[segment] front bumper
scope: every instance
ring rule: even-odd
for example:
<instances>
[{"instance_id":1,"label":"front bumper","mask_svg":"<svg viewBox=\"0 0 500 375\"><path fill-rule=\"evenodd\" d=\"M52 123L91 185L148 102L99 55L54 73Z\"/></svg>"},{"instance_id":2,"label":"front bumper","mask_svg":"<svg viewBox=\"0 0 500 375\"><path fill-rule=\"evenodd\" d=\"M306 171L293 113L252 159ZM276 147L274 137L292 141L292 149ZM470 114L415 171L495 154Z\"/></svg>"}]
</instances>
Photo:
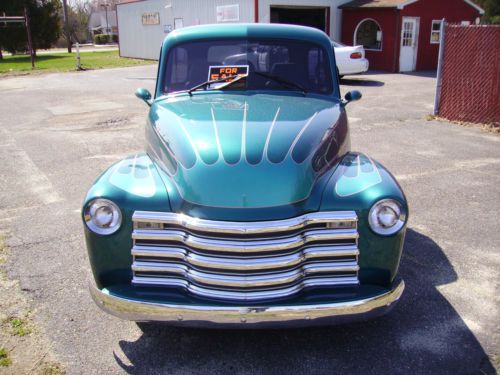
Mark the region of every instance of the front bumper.
<instances>
[{"instance_id":1,"label":"front bumper","mask_svg":"<svg viewBox=\"0 0 500 375\"><path fill-rule=\"evenodd\" d=\"M396 304L403 292L405 285L402 279L389 291L367 298L341 302L312 304L267 306L263 304L257 304L253 306L213 306L163 303L154 303L136 300L114 295L107 290L99 290L92 281L90 285L90 292L97 305L106 312L123 319L135 321L159 321L174 325L202 327L222 327L253 328L278 327L294 327L318 325L329 325L369 319L387 313Z\"/></svg>"}]
</instances>

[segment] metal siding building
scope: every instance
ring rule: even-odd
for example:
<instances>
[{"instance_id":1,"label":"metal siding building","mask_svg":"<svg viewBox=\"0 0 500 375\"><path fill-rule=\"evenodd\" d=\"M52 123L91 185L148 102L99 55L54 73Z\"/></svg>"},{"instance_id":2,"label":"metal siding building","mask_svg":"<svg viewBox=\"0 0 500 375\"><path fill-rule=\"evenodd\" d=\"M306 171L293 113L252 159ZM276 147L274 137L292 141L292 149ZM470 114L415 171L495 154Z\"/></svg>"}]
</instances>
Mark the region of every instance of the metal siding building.
<instances>
[{"instance_id":1,"label":"metal siding building","mask_svg":"<svg viewBox=\"0 0 500 375\"><path fill-rule=\"evenodd\" d=\"M204 24L217 23L217 6L239 5L239 23L249 23L254 22L254 0L170 0L171 7L165 8L166 17L174 24L174 19L183 18L183 27Z\"/></svg>"},{"instance_id":2,"label":"metal siding building","mask_svg":"<svg viewBox=\"0 0 500 375\"><path fill-rule=\"evenodd\" d=\"M322 29L335 39L339 39L340 33L340 13L338 6L350 0L124 0L117 7L120 55L124 57L130 57L152 59L158 59L161 43L167 34L174 29L189 26L222 22L228 14L238 15L229 22L247 23L258 22L300 23L307 19L308 12L311 21L321 23L317 27Z\"/></svg>"},{"instance_id":3,"label":"metal siding building","mask_svg":"<svg viewBox=\"0 0 500 375\"><path fill-rule=\"evenodd\" d=\"M158 59L161 45L165 36L163 25L163 21L165 17L165 0L149 0L117 5L118 24L120 56L150 59ZM159 11L160 23L157 25L142 25L142 13L155 13Z\"/></svg>"}]
</instances>

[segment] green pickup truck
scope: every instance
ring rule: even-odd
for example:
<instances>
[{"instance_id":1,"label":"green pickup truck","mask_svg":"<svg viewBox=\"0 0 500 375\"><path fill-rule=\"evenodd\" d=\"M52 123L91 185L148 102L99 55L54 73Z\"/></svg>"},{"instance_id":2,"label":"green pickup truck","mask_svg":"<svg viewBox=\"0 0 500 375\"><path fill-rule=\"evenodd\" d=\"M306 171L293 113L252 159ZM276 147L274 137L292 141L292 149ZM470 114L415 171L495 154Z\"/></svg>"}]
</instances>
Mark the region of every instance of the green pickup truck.
<instances>
[{"instance_id":1,"label":"green pickup truck","mask_svg":"<svg viewBox=\"0 0 500 375\"><path fill-rule=\"evenodd\" d=\"M346 105L361 98L359 91L351 91L341 98L334 53L329 38L319 30L299 26L266 24L199 25L174 31L165 38L161 49L155 94L139 88L135 94L150 106L145 131L146 151L120 161L101 174L90 189L83 204L82 217L93 278L90 284L91 295L101 309L120 318L143 322L159 321L169 324L205 327L261 327L327 325L374 317L388 312L400 298L405 284L397 275L406 229L408 207L404 194L392 175L380 164L364 154L351 151Z\"/></svg>"}]
</instances>

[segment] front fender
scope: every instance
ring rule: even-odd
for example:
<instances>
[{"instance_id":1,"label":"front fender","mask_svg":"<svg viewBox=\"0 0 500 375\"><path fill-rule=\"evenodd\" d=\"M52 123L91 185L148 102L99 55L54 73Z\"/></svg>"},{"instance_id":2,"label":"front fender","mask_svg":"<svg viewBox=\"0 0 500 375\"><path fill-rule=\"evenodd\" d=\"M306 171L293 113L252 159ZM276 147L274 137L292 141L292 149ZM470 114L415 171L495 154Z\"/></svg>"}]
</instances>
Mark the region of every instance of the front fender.
<instances>
[{"instance_id":1,"label":"front fender","mask_svg":"<svg viewBox=\"0 0 500 375\"><path fill-rule=\"evenodd\" d=\"M98 198L104 198L112 201L118 205L122 214L122 225L118 231L110 235L100 235L90 231L84 222L85 238L92 270L97 285L101 288L120 281L127 282L131 279L131 268L132 258L131 254L132 242L132 216L135 210L139 209L144 210L165 212L170 211L170 206L168 194L155 166L147 154L141 153L126 158L108 168L94 183L87 194L83 204L84 208L92 200Z\"/></svg>"},{"instance_id":2,"label":"front fender","mask_svg":"<svg viewBox=\"0 0 500 375\"><path fill-rule=\"evenodd\" d=\"M372 231L368 222L368 213L373 204L382 199L393 199L398 201L406 213L406 222L408 218L408 205L403 191L393 176L384 166L361 153L351 152L345 156L330 179L323 193L321 211L334 210L355 210L358 217L358 230L359 234L358 247L360 251L359 260L360 271L359 276L361 283L368 283L386 286L390 284L396 276L401 256L406 228L406 223L400 231L390 236L382 236Z\"/></svg>"}]
</instances>

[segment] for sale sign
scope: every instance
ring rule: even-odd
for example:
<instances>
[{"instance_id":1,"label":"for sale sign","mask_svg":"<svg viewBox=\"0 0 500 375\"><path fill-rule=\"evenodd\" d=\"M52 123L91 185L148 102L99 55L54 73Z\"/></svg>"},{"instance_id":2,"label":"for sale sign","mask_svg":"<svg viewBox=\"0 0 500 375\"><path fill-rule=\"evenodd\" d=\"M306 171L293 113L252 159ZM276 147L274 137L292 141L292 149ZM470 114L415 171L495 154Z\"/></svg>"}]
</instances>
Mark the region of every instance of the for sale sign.
<instances>
[{"instance_id":1,"label":"for sale sign","mask_svg":"<svg viewBox=\"0 0 500 375\"><path fill-rule=\"evenodd\" d=\"M249 66L247 65L235 65L233 66L209 66L209 73L208 80L210 81L214 80L223 79L235 76L235 78L241 76L248 76Z\"/></svg>"}]
</instances>

